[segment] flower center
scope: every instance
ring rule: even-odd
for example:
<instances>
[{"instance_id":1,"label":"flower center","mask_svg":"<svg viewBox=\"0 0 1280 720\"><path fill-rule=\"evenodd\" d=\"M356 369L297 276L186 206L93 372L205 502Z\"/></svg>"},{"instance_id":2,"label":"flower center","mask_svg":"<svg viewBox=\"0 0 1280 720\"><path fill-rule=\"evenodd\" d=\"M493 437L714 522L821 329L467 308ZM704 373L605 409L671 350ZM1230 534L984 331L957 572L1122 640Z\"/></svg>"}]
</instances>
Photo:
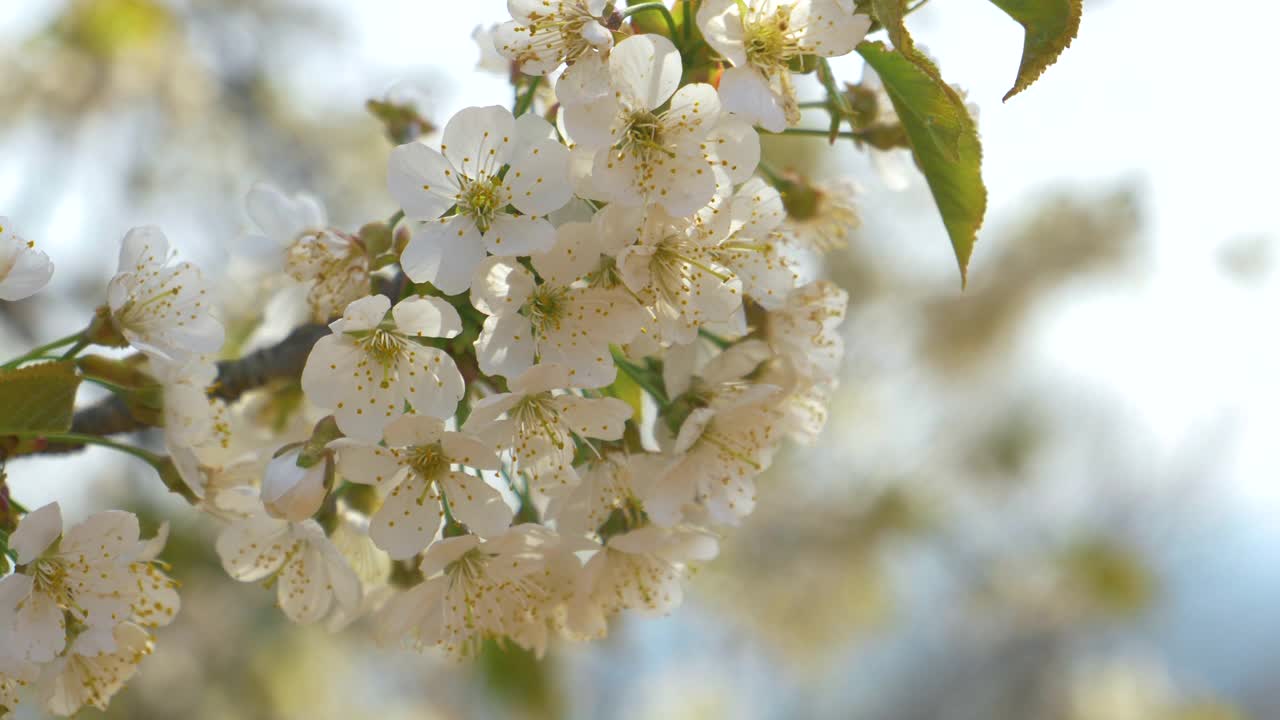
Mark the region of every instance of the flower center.
<instances>
[{"instance_id":1,"label":"flower center","mask_svg":"<svg viewBox=\"0 0 1280 720\"><path fill-rule=\"evenodd\" d=\"M620 286L623 282L615 258L608 256L602 256L598 268L586 277L587 282L589 286L610 289Z\"/></svg>"},{"instance_id":2,"label":"flower center","mask_svg":"<svg viewBox=\"0 0 1280 720\"><path fill-rule=\"evenodd\" d=\"M557 326L564 315L566 310L566 303L569 292L567 288L555 287L545 284L536 288L522 309L523 313L530 321L534 328L540 332L546 329Z\"/></svg>"},{"instance_id":3,"label":"flower center","mask_svg":"<svg viewBox=\"0 0 1280 720\"><path fill-rule=\"evenodd\" d=\"M473 180L465 179L462 190L457 199L457 211L472 218L479 230L483 233L489 230L498 213L508 204L503 187L502 181L495 176L477 178Z\"/></svg>"},{"instance_id":4,"label":"flower center","mask_svg":"<svg viewBox=\"0 0 1280 720\"><path fill-rule=\"evenodd\" d=\"M622 138L615 147L622 153L632 153L642 158L646 158L655 152L671 156L675 154L664 144L661 117L651 111L638 110L631 113L626 120Z\"/></svg>"},{"instance_id":5,"label":"flower center","mask_svg":"<svg viewBox=\"0 0 1280 720\"><path fill-rule=\"evenodd\" d=\"M54 599L57 605L64 608L72 608L78 606L74 601L73 593L67 581L67 568L63 561L56 558L37 559L30 567L30 572L35 590Z\"/></svg>"},{"instance_id":6,"label":"flower center","mask_svg":"<svg viewBox=\"0 0 1280 720\"><path fill-rule=\"evenodd\" d=\"M558 449L563 449L565 445L560 427L559 414L552 402L553 397L549 391L526 396L515 405L510 414L516 421L520 438L529 438L542 436ZM523 448L518 446L516 450L518 454ZM528 444L522 440L521 446Z\"/></svg>"},{"instance_id":7,"label":"flower center","mask_svg":"<svg viewBox=\"0 0 1280 720\"><path fill-rule=\"evenodd\" d=\"M726 268L716 267L704 249L675 236L666 240L657 246L650 262L656 283L663 293L673 300L692 292L694 276L700 271L712 276L723 282L727 282L734 277Z\"/></svg>"},{"instance_id":8,"label":"flower center","mask_svg":"<svg viewBox=\"0 0 1280 720\"><path fill-rule=\"evenodd\" d=\"M792 35L790 25L790 6L780 6L770 15L748 19L744 23L744 47L749 63L753 66L769 73L785 69L792 58L799 54L798 42Z\"/></svg>"},{"instance_id":9,"label":"flower center","mask_svg":"<svg viewBox=\"0 0 1280 720\"><path fill-rule=\"evenodd\" d=\"M381 328L377 328L357 339L357 343L368 355L385 368L393 364L399 357L403 344L403 338L392 332Z\"/></svg>"},{"instance_id":10,"label":"flower center","mask_svg":"<svg viewBox=\"0 0 1280 720\"><path fill-rule=\"evenodd\" d=\"M408 465L418 474L424 478L434 478L448 469L450 463L439 442L428 445L412 447L408 455Z\"/></svg>"}]
</instances>

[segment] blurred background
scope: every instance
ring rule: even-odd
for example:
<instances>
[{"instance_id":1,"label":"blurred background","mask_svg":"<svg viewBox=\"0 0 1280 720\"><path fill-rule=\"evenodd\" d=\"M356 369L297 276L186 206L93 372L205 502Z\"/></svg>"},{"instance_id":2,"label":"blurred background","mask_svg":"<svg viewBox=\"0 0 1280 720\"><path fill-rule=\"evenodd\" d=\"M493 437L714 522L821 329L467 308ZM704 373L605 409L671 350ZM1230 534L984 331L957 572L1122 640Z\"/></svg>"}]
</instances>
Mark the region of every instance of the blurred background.
<instances>
[{"instance_id":1,"label":"blurred background","mask_svg":"<svg viewBox=\"0 0 1280 720\"><path fill-rule=\"evenodd\" d=\"M870 720L1219 720L1280 718L1280 355L1273 166L1280 154L1270 45L1280 9L1248 0L1188 5L1150 0L1089 0L1079 40L1034 88L1003 105L1021 52L1021 29L985 0L935 0L910 19L911 30L979 110L991 207L962 293L942 224L909 157L786 137L765 144L773 164L858 184L862 228L822 271L850 292L845 378L818 446L789 446L761 484L761 508L724 542L722 557L697 573L683 609L664 620L622 620L601 644L555 647L544 662L494 647L469 664L375 648L360 627L339 634L288 625L263 589L226 580L212 554L213 527L161 492L147 468L96 450L69 459L16 461L9 466L13 495L31 508L57 498L73 519L112 505L176 523L168 556L184 586L184 611L107 715L120 718L856 718ZM382 184L389 145L365 100L414 95L437 124L465 105L510 103L506 77L480 70L472 30L507 18L503 0L10 0L0 5L0 210L55 260L53 285L33 299L0 307L0 356L82 327L114 269L119 239L132 224L159 223L184 255L218 276L230 273L249 226L242 197L257 179L320 195L337 225L353 229L394 210ZM851 56L834 64L842 80L857 82L861 63Z\"/></svg>"}]
</instances>

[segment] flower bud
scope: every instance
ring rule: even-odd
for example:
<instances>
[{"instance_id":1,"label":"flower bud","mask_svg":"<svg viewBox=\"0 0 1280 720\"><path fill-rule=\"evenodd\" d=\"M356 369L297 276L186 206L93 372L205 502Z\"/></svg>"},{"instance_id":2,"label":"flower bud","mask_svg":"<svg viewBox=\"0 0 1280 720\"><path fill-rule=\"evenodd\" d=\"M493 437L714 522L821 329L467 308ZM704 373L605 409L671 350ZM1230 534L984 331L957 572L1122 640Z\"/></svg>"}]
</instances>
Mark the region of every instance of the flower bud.
<instances>
[{"instance_id":1,"label":"flower bud","mask_svg":"<svg viewBox=\"0 0 1280 720\"><path fill-rule=\"evenodd\" d=\"M318 463L308 468L298 466L299 452L293 451L277 457L268 463L264 476L261 496L268 513L274 517L295 522L300 522L312 517L320 509L326 494L326 478L329 462Z\"/></svg>"}]
</instances>

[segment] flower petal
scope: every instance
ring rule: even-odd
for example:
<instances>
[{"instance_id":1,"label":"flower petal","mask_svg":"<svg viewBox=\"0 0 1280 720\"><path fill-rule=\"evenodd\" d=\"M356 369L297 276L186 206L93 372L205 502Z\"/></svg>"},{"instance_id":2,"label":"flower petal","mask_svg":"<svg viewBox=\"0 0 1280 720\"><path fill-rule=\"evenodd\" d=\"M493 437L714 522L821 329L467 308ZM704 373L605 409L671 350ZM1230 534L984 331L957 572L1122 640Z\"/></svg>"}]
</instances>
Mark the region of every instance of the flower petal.
<instances>
[{"instance_id":1,"label":"flower petal","mask_svg":"<svg viewBox=\"0 0 1280 720\"><path fill-rule=\"evenodd\" d=\"M481 371L488 375L499 375L509 378L517 376L533 366L536 347L532 328L528 319L522 315L513 312L487 318L475 343L478 363Z\"/></svg>"},{"instance_id":2,"label":"flower petal","mask_svg":"<svg viewBox=\"0 0 1280 720\"><path fill-rule=\"evenodd\" d=\"M560 407L562 421L580 436L609 440L616 440L622 437L626 421L632 416L633 411L630 405L623 401L615 398L586 398L570 395L564 395L557 398L557 403Z\"/></svg>"},{"instance_id":3,"label":"flower petal","mask_svg":"<svg viewBox=\"0 0 1280 720\"><path fill-rule=\"evenodd\" d=\"M617 44L611 52L609 60L610 73L613 87L629 101L637 104L644 110L652 111L666 102L678 88L683 70L680 53L669 39L656 34L643 34L630 37Z\"/></svg>"},{"instance_id":4,"label":"flower petal","mask_svg":"<svg viewBox=\"0 0 1280 720\"><path fill-rule=\"evenodd\" d=\"M534 267L543 279L556 285L567 286L582 278L599 267L601 254L596 241L597 228L593 223L581 222L569 222L561 225L556 229L556 243L549 251L533 255L531 259Z\"/></svg>"},{"instance_id":5,"label":"flower petal","mask_svg":"<svg viewBox=\"0 0 1280 720\"><path fill-rule=\"evenodd\" d=\"M610 84L609 67L603 54L598 52L588 52L566 68L555 85L556 96L563 106L582 105L606 97L613 92Z\"/></svg>"},{"instance_id":6,"label":"flower petal","mask_svg":"<svg viewBox=\"0 0 1280 720\"><path fill-rule=\"evenodd\" d=\"M716 126L703 141L701 147L705 159L715 167L724 171L732 183L742 183L751 178L759 163L761 154L759 135L753 126L742 118L730 115L722 115Z\"/></svg>"},{"instance_id":7,"label":"flower petal","mask_svg":"<svg viewBox=\"0 0 1280 720\"><path fill-rule=\"evenodd\" d=\"M475 267L486 255L485 245L474 221L465 215L455 215L443 219L422 224L414 228L410 239L401 256L401 264L407 276L416 283L430 282L446 294L452 295L465 291L469 287Z\"/></svg>"},{"instance_id":8,"label":"flower petal","mask_svg":"<svg viewBox=\"0 0 1280 720\"><path fill-rule=\"evenodd\" d=\"M10 537L8 543L9 548L17 552L17 563L21 565L29 564L49 548L62 533L62 518L58 502L52 502L25 515L19 523L17 528Z\"/></svg>"},{"instance_id":9,"label":"flower petal","mask_svg":"<svg viewBox=\"0 0 1280 720\"><path fill-rule=\"evenodd\" d=\"M515 314L527 300L535 286L534 278L515 258L491 256L480 263L473 278L470 297L473 307L488 315Z\"/></svg>"},{"instance_id":10,"label":"flower petal","mask_svg":"<svg viewBox=\"0 0 1280 720\"><path fill-rule=\"evenodd\" d=\"M484 243L490 252L496 255L523 256L546 251L554 246L556 238L554 227L546 219L527 215L517 215L499 214L488 231L483 236Z\"/></svg>"},{"instance_id":11,"label":"flower petal","mask_svg":"<svg viewBox=\"0 0 1280 720\"><path fill-rule=\"evenodd\" d=\"M495 105L484 107L470 107L462 109L449 120L442 132L441 152L464 176L471 178L495 176L501 167L509 162L514 145L515 133L515 119L511 112L504 107Z\"/></svg>"},{"instance_id":12,"label":"flower petal","mask_svg":"<svg viewBox=\"0 0 1280 720\"><path fill-rule=\"evenodd\" d=\"M465 391L465 383L452 357L439 348L423 347L411 351L407 360L403 360L398 367L399 383L403 398L408 400L415 412L443 419L453 415ZM414 373L424 373L426 377L422 378Z\"/></svg>"},{"instance_id":13,"label":"flower petal","mask_svg":"<svg viewBox=\"0 0 1280 720\"><path fill-rule=\"evenodd\" d=\"M489 537L502 533L510 525L514 512L505 502L500 492L486 483L481 478L461 472L450 472L439 479L453 515L477 535Z\"/></svg>"},{"instance_id":14,"label":"flower petal","mask_svg":"<svg viewBox=\"0 0 1280 720\"><path fill-rule=\"evenodd\" d=\"M488 446L478 438L464 433L452 432L443 436L442 443L445 453L453 463L481 470L497 470L500 466L499 460Z\"/></svg>"},{"instance_id":15,"label":"flower petal","mask_svg":"<svg viewBox=\"0 0 1280 720\"><path fill-rule=\"evenodd\" d=\"M283 568L277 580L277 602L284 614L294 623L307 624L317 622L326 615L332 603L332 589L328 582L325 561L319 550L312 543L304 542L302 548Z\"/></svg>"},{"instance_id":16,"label":"flower petal","mask_svg":"<svg viewBox=\"0 0 1280 720\"><path fill-rule=\"evenodd\" d=\"M241 520L233 523L224 529L217 539L215 548L225 570L233 579L243 582L256 582L264 579L277 571L293 549L294 541L289 532L288 522L261 515Z\"/></svg>"},{"instance_id":17,"label":"flower petal","mask_svg":"<svg viewBox=\"0 0 1280 720\"><path fill-rule=\"evenodd\" d=\"M791 27L799 29L797 41L805 52L824 57L834 57L848 54L861 42L871 27L871 18L865 14L850 14L839 0L810 0L793 6L790 17Z\"/></svg>"},{"instance_id":18,"label":"flower petal","mask_svg":"<svg viewBox=\"0 0 1280 720\"><path fill-rule=\"evenodd\" d=\"M522 213L529 215L545 215L564 206L573 194L569 179L569 150L557 140L547 139L535 143L513 158L510 169L505 177L512 204Z\"/></svg>"},{"instance_id":19,"label":"flower petal","mask_svg":"<svg viewBox=\"0 0 1280 720\"><path fill-rule=\"evenodd\" d=\"M562 117L565 133L574 145L590 151L607 149L615 143L618 121L621 109L613 95L607 95L579 105L568 105L563 108Z\"/></svg>"},{"instance_id":20,"label":"flower petal","mask_svg":"<svg viewBox=\"0 0 1280 720\"><path fill-rule=\"evenodd\" d=\"M396 560L409 558L427 548L439 528L443 515L436 493L422 476L411 472L387 497L383 504L371 519L369 534L374 543Z\"/></svg>"},{"instance_id":21,"label":"flower petal","mask_svg":"<svg viewBox=\"0 0 1280 720\"><path fill-rule=\"evenodd\" d=\"M140 531L137 516L130 512L109 510L94 514L66 531L59 546L58 554L75 556L78 564L117 563L134 559L138 547Z\"/></svg>"},{"instance_id":22,"label":"flower petal","mask_svg":"<svg viewBox=\"0 0 1280 720\"><path fill-rule=\"evenodd\" d=\"M391 311L399 332L407 336L442 338L453 338L462 332L462 323L457 311L451 304L441 298L435 297L412 296L399 302Z\"/></svg>"},{"instance_id":23,"label":"flower petal","mask_svg":"<svg viewBox=\"0 0 1280 720\"><path fill-rule=\"evenodd\" d=\"M735 66L747 65L747 59L744 42L744 28L739 6L736 0L703 0L698 10L696 22L708 44L719 54L727 59Z\"/></svg>"},{"instance_id":24,"label":"flower petal","mask_svg":"<svg viewBox=\"0 0 1280 720\"><path fill-rule=\"evenodd\" d=\"M727 69L722 75L719 85L719 92L723 109L738 115L749 123L757 124L769 132L778 133L786 129L787 125L786 113L782 101L773 91L764 77L755 70L748 67L735 67Z\"/></svg>"},{"instance_id":25,"label":"flower petal","mask_svg":"<svg viewBox=\"0 0 1280 720\"><path fill-rule=\"evenodd\" d=\"M387 426L384 436L386 443L389 447L402 448L417 446L424 446L439 442L445 434L445 424L440 418L421 416L404 416Z\"/></svg>"},{"instance_id":26,"label":"flower petal","mask_svg":"<svg viewBox=\"0 0 1280 720\"><path fill-rule=\"evenodd\" d=\"M66 623L63 609L58 606L50 596L42 592L32 591L19 606L13 615L12 643L15 654L29 661L39 663L49 662L62 652L66 644Z\"/></svg>"},{"instance_id":27,"label":"flower petal","mask_svg":"<svg viewBox=\"0 0 1280 720\"><path fill-rule=\"evenodd\" d=\"M142 226L131 229L124 238L119 257L118 273L142 272L149 265L162 264L169 254L169 242L160 228L153 226Z\"/></svg>"},{"instance_id":28,"label":"flower petal","mask_svg":"<svg viewBox=\"0 0 1280 720\"><path fill-rule=\"evenodd\" d=\"M388 166L388 190L410 219L425 220L434 220L455 203L460 187L457 169L439 152L420 142L412 142L392 149Z\"/></svg>"}]
</instances>

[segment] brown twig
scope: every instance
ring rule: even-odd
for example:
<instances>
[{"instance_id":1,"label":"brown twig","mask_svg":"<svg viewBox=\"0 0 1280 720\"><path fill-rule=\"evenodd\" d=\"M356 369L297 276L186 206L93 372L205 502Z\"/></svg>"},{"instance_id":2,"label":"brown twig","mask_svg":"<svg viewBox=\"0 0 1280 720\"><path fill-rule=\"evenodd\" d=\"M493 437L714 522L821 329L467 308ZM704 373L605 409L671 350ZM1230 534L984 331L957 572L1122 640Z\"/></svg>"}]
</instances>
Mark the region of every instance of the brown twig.
<instances>
[{"instance_id":1,"label":"brown twig","mask_svg":"<svg viewBox=\"0 0 1280 720\"><path fill-rule=\"evenodd\" d=\"M260 349L238 359L219 362L217 378L210 390L210 396L229 402L234 401L246 392L263 386L275 380L296 379L301 373L311 349L320 338L330 333L328 327L322 324L308 324L296 328L284 339L274 345ZM126 402L120 396L113 396L75 413L70 431L77 434L105 436L144 430L153 426L140 420L131 413ZM29 454L58 454L79 451L85 446L75 443L50 443Z\"/></svg>"}]
</instances>

